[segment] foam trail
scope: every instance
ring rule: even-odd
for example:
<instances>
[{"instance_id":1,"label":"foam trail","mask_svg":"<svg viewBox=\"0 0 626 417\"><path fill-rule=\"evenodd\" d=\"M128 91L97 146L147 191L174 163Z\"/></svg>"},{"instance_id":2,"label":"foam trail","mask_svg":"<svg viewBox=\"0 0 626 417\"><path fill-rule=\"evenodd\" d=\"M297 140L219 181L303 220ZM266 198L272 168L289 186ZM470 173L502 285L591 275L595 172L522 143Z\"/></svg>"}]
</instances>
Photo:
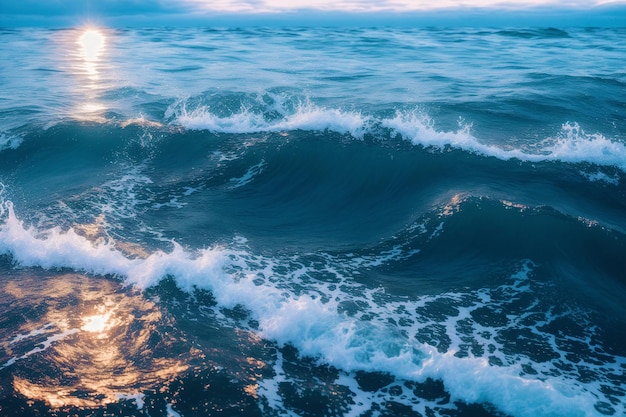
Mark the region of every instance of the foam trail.
<instances>
[{"instance_id":1,"label":"foam trail","mask_svg":"<svg viewBox=\"0 0 626 417\"><path fill-rule=\"evenodd\" d=\"M79 329L70 329L65 331L51 336L47 338L43 341L37 344L37 346L22 355L18 357L14 357L5 363L0 365L0 370L1 370L12 365L16 362L20 360L25 359L32 355L43 351L47 349L55 343L60 341L80 331Z\"/></svg>"},{"instance_id":2,"label":"foam trail","mask_svg":"<svg viewBox=\"0 0 626 417\"><path fill-rule=\"evenodd\" d=\"M10 254L17 264L47 268L70 268L88 273L117 275L127 283L146 288L156 284L165 276L173 276L180 287L190 292L194 287L210 290L219 306L229 308L241 305L248 309L253 319L258 322L260 336L274 340L281 345L292 344L304 355L308 355L348 372L358 370L387 372L401 379L422 381L427 378L442 379L453 400L491 403L504 412L516 417L565 416L599 416L593 405L596 398L589 393L574 386L520 377L517 366L500 367L490 366L484 358L459 358L451 351L442 354L434 348L402 335L397 330L377 321L365 322L338 312L339 293L325 302L316 296L291 294L280 288L255 282L261 271L264 276L272 275L271 265L248 267L249 254L218 248L200 250L194 255L176 244L170 253L158 251L144 259L128 259L109 242L92 242L70 230L52 229L42 233L31 227L26 229L16 216L12 204L2 203L5 220L0 227L0 254ZM243 273L228 273L239 268Z\"/></svg>"}]
</instances>

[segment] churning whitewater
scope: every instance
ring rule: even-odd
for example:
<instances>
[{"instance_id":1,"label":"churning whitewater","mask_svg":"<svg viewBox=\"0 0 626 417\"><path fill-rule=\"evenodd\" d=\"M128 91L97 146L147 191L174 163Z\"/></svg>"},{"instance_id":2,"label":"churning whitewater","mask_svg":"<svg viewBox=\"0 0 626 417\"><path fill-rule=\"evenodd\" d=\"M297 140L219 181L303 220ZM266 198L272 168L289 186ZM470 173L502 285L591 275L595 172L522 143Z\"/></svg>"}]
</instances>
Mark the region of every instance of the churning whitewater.
<instances>
[{"instance_id":1,"label":"churning whitewater","mask_svg":"<svg viewBox=\"0 0 626 417\"><path fill-rule=\"evenodd\" d=\"M263 416L617 416L624 415L626 356L625 343L626 229L626 77L621 64L626 53L623 29L289 29L93 29L2 30L0 75L5 79L0 109L0 415L73 415L200 416L217 414Z\"/></svg>"}]
</instances>

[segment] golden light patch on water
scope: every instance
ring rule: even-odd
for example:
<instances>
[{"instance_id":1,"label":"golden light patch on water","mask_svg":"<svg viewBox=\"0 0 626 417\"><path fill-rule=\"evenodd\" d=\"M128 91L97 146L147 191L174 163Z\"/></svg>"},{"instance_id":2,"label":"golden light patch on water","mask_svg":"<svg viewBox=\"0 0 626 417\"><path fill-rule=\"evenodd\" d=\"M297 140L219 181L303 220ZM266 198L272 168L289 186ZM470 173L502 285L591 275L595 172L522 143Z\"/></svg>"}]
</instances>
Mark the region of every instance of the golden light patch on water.
<instances>
[{"instance_id":1,"label":"golden light patch on water","mask_svg":"<svg viewBox=\"0 0 626 417\"><path fill-rule=\"evenodd\" d=\"M501 200L502 204L506 207L511 208L515 208L520 210L524 210L528 209L528 207L524 205L519 203L515 203L510 201L505 200Z\"/></svg>"},{"instance_id":2,"label":"golden light patch on water","mask_svg":"<svg viewBox=\"0 0 626 417\"><path fill-rule=\"evenodd\" d=\"M103 244L110 242L114 247L125 255L132 258L140 258L145 259L150 255L146 249L140 245L131 242L116 240L112 239L107 232L107 224L105 214L101 214L96 217L92 223L82 223L73 225L73 230L79 235L84 237L95 245Z\"/></svg>"},{"instance_id":3,"label":"golden light patch on water","mask_svg":"<svg viewBox=\"0 0 626 417\"><path fill-rule=\"evenodd\" d=\"M137 118L131 118L124 121L120 123L120 127L125 128L132 125L135 125L143 127L162 128L163 124L159 122L149 120L142 117Z\"/></svg>"},{"instance_id":4,"label":"golden light patch on water","mask_svg":"<svg viewBox=\"0 0 626 417\"><path fill-rule=\"evenodd\" d=\"M463 195L459 194L455 194L444 207L442 211L442 215L445 216L449 216L459 211L460 207L460 205L463 201Z\"/></svg>"},{"instance_id":5,"label":"golden light patch on water","mask_svg":"<svg viewBox=\"0 0 626 417\"><path fill-rule=\"evenodd\" d=\"M145 298L141 293L125 287L119 282L103 278L93 278L78 274L50 275L44 273L12 281L0 287L0 292L18 294L22 296L18 307L30 311L34 305L40 305L41 314L12 329L0 330L0 340L7 340L0 345L9 357L0 364L5 371L19 367L24 359L29 358L27 369L37 369L37 372L20 372L13 377L13 390L29 399L45 401L50 407L100 407L171 381L189 368L188 361L195 356L192 350L169 354L171 345L177 343L175 336L159 330L172 319L164 316L155 303Z\"/></svg>"},{"instance_id":6,"label":"golden light patch on water","mask_svg":"<svg viewBox=\"0 0 626 417\"><path fill-rule=\"evenodd\" d=\"M96 334L100 338L108 337L108 331L121 324L120 319L114 316L116 308L110 300L105 300L104 304L97 306L95 314L82 317L83 324L80 328L80 330Z\"/></svg>"},{"instance_id":7,"label":"golden light patch on water","mask_svg":"<svg viewBox=\"0 0 626 417\"><path fill-rule=\"evenodd\" d=\"M111 313L105 313L107 314L96 315L84 318L83 320L85 324L81 327L81 330L90 332L99 333L103 332L112 326L110 322Z\"/></svg>"},{"instance_id":8,"label":"golden light patch on water","mask_svg":"<svg viewBox=\"0 0 626 417\"><path fill-rule=\"evenodd\" d=\"M0 329L0 370L10 376L0 391L22 398L27 402L42 401L52 409L66 409L95 410L120 401L136 401L137 406L156 393L170 393L170 389L190 377L210 381L213 373L226 374L233 385L252 398L258 398L259 381L272 375L272 361L274 348L255 334L241 329L204 327L194 319L194 329L198 329L198 335L185 324L165 310L169 304L159 301L159 293L139 292L114 279L76 274L66 274L35 269L10 270L8 279L0 277L0 315L5 316L9 308L18 320L5 320L11 324ZM19 294L21 298L11 298L10 293ZM6 304L1 300L13 300ZM220 341L213 345L214 338Z\"/></svg>"},{"instance_id":9,"label":"golden light patch on water","mask_svg":"<svg viewBox=\"0 0 626 417\"><path fill-rule=\"evenodd\" d=\"M84 223L76 224L72 227L76 233L82 236L95 243L103 242L103 239L108 239L108 235L106 232L106 220L104 214L101 214L96 217L92 223Z\"/></svg>"},{"instance_id":10,"label":"golden light patch on water","mask_svg":"<svg viewBox=\"0 0 626 417\"><path fill-rule=\"evenodd\" d=\"M244 392L254 398L258 398L258 393L257 393L259 386L258 384L250 384L245 386L244 387Z\"/></svg>"},{"instance_id":11,"label":"golden light patch on water","mask_svg":"<svg viewBox=\"0 0 626 417\"><path fill-rule=\"evenodd\" d=\"M43 400L52 407L57 408L69 405L78 406L91 406L95 403L92 401L75 398L68 402L69 393L68 390L58 389L60 390L51 390L44 385L31 382L23 377L14 376L13 383L15 390L26 397L32 399L38 399Z\"/></svg>"},{"instance_id":12,"label":"golden light patch on water","mask_svg":"<svg viewBox=\"0 0 626 417\"><path fill-rule=\"evenodd\" d=\"M3 291L12 297L20 299L26 296L26 294L23 287L17 284L19 283L12 281L10 282L9 282L4 286Z\"/></svg>"}]
</instances>

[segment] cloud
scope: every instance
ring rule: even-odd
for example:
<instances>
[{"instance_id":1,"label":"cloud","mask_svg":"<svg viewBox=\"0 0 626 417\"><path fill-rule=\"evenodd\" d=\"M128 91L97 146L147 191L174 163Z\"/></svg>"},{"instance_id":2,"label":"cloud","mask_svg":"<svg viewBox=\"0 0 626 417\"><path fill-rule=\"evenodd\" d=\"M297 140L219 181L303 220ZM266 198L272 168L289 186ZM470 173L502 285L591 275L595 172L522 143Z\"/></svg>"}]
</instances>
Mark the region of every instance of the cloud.
<instances>
[{"instance_id":1,"label":"cloud","mask_svg":"<svg viewBox=\"0 0 626 417\"><path fill-rule=\"evenodd\" d=\"M134 21L148 23L153 20L158 21L163 25L167 20L184 19L189 17L196 13L194 5L183 0L50 0L0 0L0 26L48 26L52 27L65 26L75 26L89 22L93 22L115 26L120 25L132 25Z\"/></svg>"},{"instance_id":2,"label":"cloud","mask_svg":"<svg viewBox=\"0 0 626 417\"><path fill-rule=\"evenodd\" d=\"M308 10L325 11L358 12L362 13L373 12L403 12L426 11L449 9L466 9L489 8L497 10L521 10L539 7L548 7L580 9L587 9L611 3L616 4L626 4L626 0L486 0L379 0L375 1L369 0L215 0L211 1L203 0L182 0L187 4L198 10L217 12L241 12L276 13Z\"/></svg>"},{"instance_id":3,"label":"cloud","mask_svg":"<svg viewBox=\"0 0 626 417\"><path fill-rule=\"evenodd\" d=\"M183 1L141 0L3 0L0 9L0 14L6 15L43 16L95 15L122 16L127 16L141 14L186 13L192 9Z\"/></svg>"},{"instance_id":4,"label":"cloud","mask_svg":"<svg viewBox=\"0 0 626 417\"><path fill-rule=\"evenodd\" d=\"M472 24L489 23L499 17L512 24L524 24L520 17L525 16L527 22L539 24L565 18L574 24L580 21L587 25L602 25L621 26L626 15L626 0L392 0L130 0L0 0L0 26L75 26L81 22L92 21L111 26L162 25L261 24L265 23L282 24L348 24L384 24L388 23L415 24L434 22L441 24ZM588 20L590 10L598 19Z\"/></svg>"},{"instance_id":5,"label":"cloud","mask_svg":"<svg viewBox=\"0 0 626 417\"><path fill-rule=\"evenodd\" d=\"M586 9L609 4L626 4L626 0L440 0L436 1L428 0L255 0L49 0L3 0L0 9L0 14L9 15L30 15L59 16L85 14L112 16L152 15L170 13L181 14L246 12L251 13L276 13L306 10L352 12L404 12L450 9L492 8L501 10L526 9L536 7L548 7Z\"/></svg>"}]
</instances>

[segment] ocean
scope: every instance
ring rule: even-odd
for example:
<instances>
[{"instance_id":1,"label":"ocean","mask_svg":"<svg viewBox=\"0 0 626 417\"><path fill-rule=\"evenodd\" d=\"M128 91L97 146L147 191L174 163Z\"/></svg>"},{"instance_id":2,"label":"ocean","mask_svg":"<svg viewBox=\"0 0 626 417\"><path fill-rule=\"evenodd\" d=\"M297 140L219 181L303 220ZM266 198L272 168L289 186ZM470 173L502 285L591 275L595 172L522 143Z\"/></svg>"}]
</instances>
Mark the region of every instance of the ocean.
<instances>
[{"instance_id":1,"label":"ocean","mask_svg":"<svg viewBox=\"0 0 626 417\"><path fill-rule=\"evenodd\" d=\"M530 417L625 416L626 405L626 28L281 28L103 28L0 29L0 416L315 416Z\"/></svg>"}]
</instances>

